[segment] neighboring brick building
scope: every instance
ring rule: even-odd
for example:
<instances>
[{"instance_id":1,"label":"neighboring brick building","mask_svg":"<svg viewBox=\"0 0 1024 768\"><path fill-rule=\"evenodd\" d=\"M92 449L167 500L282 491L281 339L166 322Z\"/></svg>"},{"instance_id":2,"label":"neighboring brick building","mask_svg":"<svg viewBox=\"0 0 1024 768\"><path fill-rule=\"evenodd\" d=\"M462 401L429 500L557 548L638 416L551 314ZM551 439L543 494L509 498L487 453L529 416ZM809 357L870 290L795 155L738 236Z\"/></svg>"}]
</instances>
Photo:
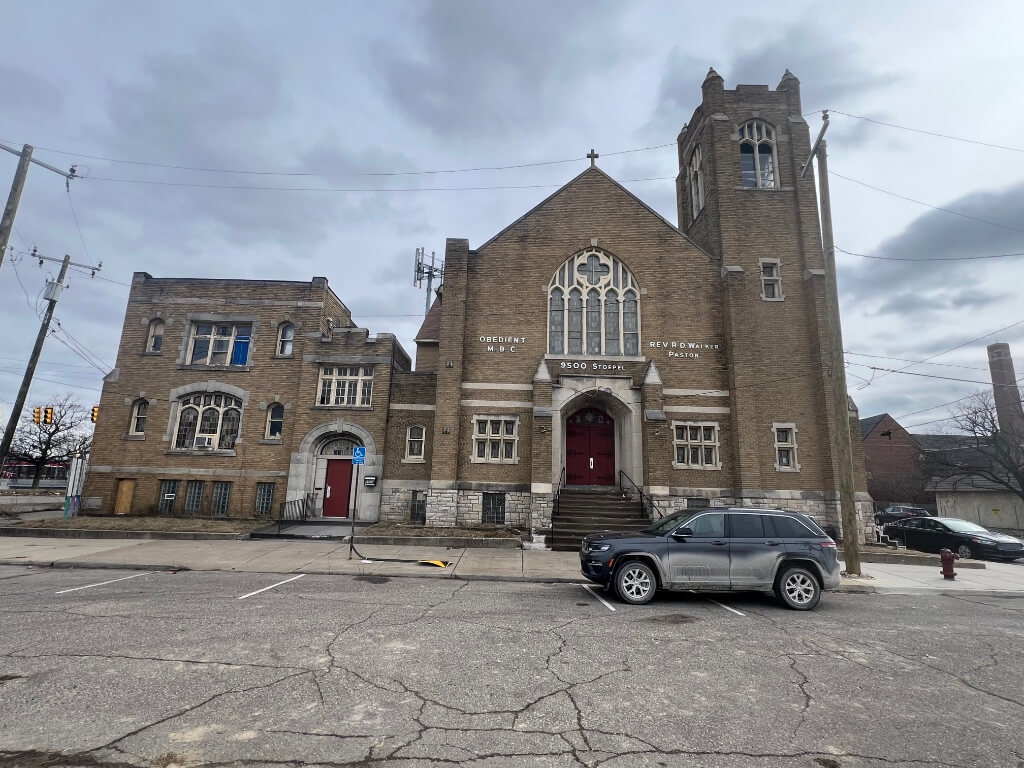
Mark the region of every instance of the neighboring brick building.
<instances>
[{"instance_id":1,"label":"neighboring brick building","mask_svg":"<svg viewBox=\"0 0 1024 768\"><path fill-rule=\"evenodd\" d=\"M349 311L321 277L308 282L154 278L146 273L134 274L115 368L105 379L84 496L86 507L124 513L154 511L241 515L271 512L283 500L315 493L316 508L329 515L348 516L347 495L328 497L328 466L335 486L348 485L351 461L329 461L329 457L349 457L355 443L367 447L366 475L380 475L387 422L387 395L393 377L411 369L410 359L392 334L371 335L353 324ZM359 517L375 517L380 493L375 486L358 495Z\"/></svg>"},{"instance_id":2,"label":"neighboring brick building","mask_svg":"<svg viewBox=\"0 0 1024 768\"><path fill-rule=\"evenodd\" d=\"M107 379L88 493L94 505L113 507L117 480L136 482L134 509L158 505L158 482L175 477L237 483L232 509L249 510L262 498L256 484L276 482L274 504L286 483L288 500L316 494L316 509L329 507L322 480L337 462L322 458L322 442L343 439L366 445L378 486L360 497L358 519L417 519L436 525L498 521L544 531L550 526L553 497L561 485L643 487L663 513L693 504L779 506L805 511L839 528L834 425L826 370L827 342L823 259L813 179L798 174L811 149L796 78L787 72L777 89L744 85L730 92L712 70L703 84L703 102L679 136L678 229L598 168L589 168L487 242L472 249L466 240L447 239L443 285L416 338L416 372L392 336L366 337L320 278L309 284L135 279L116 371ZM243 401L240 437L227 451L176 448L176 413L194 392L220 392ZM251 325L247 365L196 368L185 364L197 323ZM326 366L372 366L372 403L319 406L318 382ZM125 433L132 404L151 397L153 427L141 444ZM156 361L144 352L147 327L159 316L175 346ZM284 429L276 445L260 439L263 419L273 403L284 404ZM854 440L859 508L871 522L860 442ZM294 357L274 356L281 322L296 325ZM858 430L857 414L851 403L850 429ZM337 321L329 339L325 315Z\"/></svg>"},{"instance_id":3,"label":"neighboring brick building","mask_svg":"<svg viewBox=\"0 0 1024 768\"><path fill-rule=\"evenodd\" d=\"M922 506L934 511L936 502L934 490L928 490L931 474L924 458L922 441L933 437L929 435L912 435L887 413L860 420L860 427L866 471L868 492L878 507L882 509L891 505L907 504Z\"/></svg>"}]
</instances>

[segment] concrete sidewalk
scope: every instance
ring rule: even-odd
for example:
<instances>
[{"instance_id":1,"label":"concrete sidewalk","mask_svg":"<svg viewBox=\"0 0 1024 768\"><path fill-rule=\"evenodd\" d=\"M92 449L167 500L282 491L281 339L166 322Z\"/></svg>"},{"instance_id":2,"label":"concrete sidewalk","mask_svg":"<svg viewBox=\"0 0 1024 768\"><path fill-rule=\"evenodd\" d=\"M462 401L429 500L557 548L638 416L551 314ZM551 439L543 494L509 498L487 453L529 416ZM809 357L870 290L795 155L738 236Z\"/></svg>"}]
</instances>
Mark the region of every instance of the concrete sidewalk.
<instances>
[{"instance_id":1,"label":"concrete sidewalk","mask_svg":"<svg viewBox=\"0 0 1024 768\"><path fill-rule=\"evenodd\" d=\"M583 582L576 552L399 546L358 546L368 562L355 557L350 560L348 543L289 540L250 540L216 541L118 539L91 540L21 537L0 539L0 564L94 568L177 569L277 573L315 573L544 582ZM868 563L862 569L871 579L843 580L842 590L897 594L923 594L941 592L1024 594L1024 566L989 562L984 570L961 569L955 582L944 581L937 567ZM447 569L421 564L417 561L438 559L452 563Z\"/></svg>"}]
</instances>

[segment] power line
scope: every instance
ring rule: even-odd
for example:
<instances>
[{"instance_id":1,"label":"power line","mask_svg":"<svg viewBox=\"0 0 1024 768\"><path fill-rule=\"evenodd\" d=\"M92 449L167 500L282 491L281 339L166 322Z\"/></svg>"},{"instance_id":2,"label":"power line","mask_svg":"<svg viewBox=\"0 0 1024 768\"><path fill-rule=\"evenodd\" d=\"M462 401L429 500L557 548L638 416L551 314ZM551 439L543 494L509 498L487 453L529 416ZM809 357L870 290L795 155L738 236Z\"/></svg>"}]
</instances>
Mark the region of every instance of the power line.
<instances>
[{"instance_id":1,"label":"power line","mask_svg":"<svg viewBox=\"0 0 1024 768\"><path fill-rule=\"evenodd\" d=\"M835 245L835 250L848 255L869 259L878 260L909 262L948 262L982 260L1018 257L1024 256L1024 252L974 256L938 257L891 257L859 253L846 250Z\"/></svg>"},{"instance_id":2,"label":"power line","mask_svg":"<svg viewBox=\"0 0 1024 768\"><path fill-rule=\"evenodd\" d=\"M950 401L926 408L907 414L895 417L897 420L910 417L916 415L954 404L976 397L979 393L975 392L968 395ZM1015 383L1019 384L1024 381L1024 376L1017 379ZM928 424L933 422L924 422Z\"/></svg>"},{"instance_id":3,"label":"power line","mask_svg":"<svg viewBox=\"0 0 1024 768\"><path fill-rule=\"evenodd\" d=\"M877 371L883 371L889 373L902 373L906 375L960 382L984 385L1013 387L1017 387L1017 383L1000 385L992 382L977 381L917 372L912 372L905 369L891 369L865 365L861 364L854 364Z\"/></svg>"},{"instance_id":4,"label":"power line","mask_svg":"<svg viewBox=\"0 0 1024 768\"><path fill-rule=\"evenodd\" d=\"M140 184L173 187L264 191L336 193L404 193L471 191L509 190L550 189L563 187L565 183L522 185L490 185L451 187L391 188L344 188L322 187L285 187L262 185L238 185L164 181L158 180L113 178L109 177L81 176L85 180L132 184ZM626 179L618 180L620 184L639 182L673 180L674 176Z\"/></svg>"},{"instance_id":5,"label":"power line","mask_svg":"<svg viewBox=\"0 0 1024 768\"><path fill-rule=\"evenodd\" d=\"M62 324L59 318L55 318L58 331L64 335L83 355L86 359L105 375L113 368L107 364L101 358L90 350L67 330ZM107 370L102 370L104 366Z\"/></svg>"},{"instance_id":6,"label":"power line","mask_svg":"<svg viewBox=\"0 0 1024 768\"><path fill-rule=\"evenodd\" d=\"M1024 153L1024 149L1015 147L986 142L945 134L885 122L864 116L851 114L839 110L829 109L830 114L838 114L879 125L956 141L966 143L1011 151L1020 153Z\"/></svg>"},{"instance_id":7,"label":"power line","mask_svg":"<svg viewBox=\"0 0 1024 768\"><path fill-rule=\"evenodd\" d=\"M69 382L50 379L34 375L33 380L46 381L46 382L56 384L73 388L101 392L103 389L74 384ZM0 369L0 373L18 376L22 376L22 373L3 369Z\"/></svg>"},{"instance_id":8,"label":"power line","mask_svg":"<svg viewBox=\"0 0 1024 768\"><path fill-rule=\"evenodd\" d=\"M999 228L1020 232L1024 232L1024 229L991 221L950 209L934 205L875 186L862 181L845 176L830 170L829 175L833 176L888 195L936 210Z\"/></svg>"},{"instance_id":9,"label":"power line","mask_svg":"<svg viewBox=\"0 0 1024 768\"><path fill-rule=\"evenodd\" d=\"M923 361L894 357L883 356L864 353L859 353L847 350L846 349L845 354L854 356L889 360L919 364L928 364L936 366L950 367L981 371L986 371L989 369L976 367L953 364L939 363L929 363Z\"/></svg>"},{"instance_id":10,"label":"power line","mask_svg":"<svg viewBox=\"0 0 1024 768\"><path fill-rule=\"evenodd\" d=\"M272 171L266 170L228 169L211 167L189 166L157 162L121 159L37 146L34 150L51 152L68 156L121 164L199 172L244 175L294 177L380 177L413 176L506 170L555 165L577 162L587 160L585 156L507 165L413 171L341 172ZM674 142L663 144L602 153L603 157L614 156L660 149L676 146Z\"/></svg>"},{"instance_id":11,"label":"power line","mask_svg":"<svg viewBox=\"0 0 1024 768\"><path fill-rule=\"evenodd\" d=\"M902 372L915 365L926 363L936 358L962 348L1019 325L1024 324L1024 320L1021 320L999 329L940 352L925 358L918 363L914 363L892 372ZM884 373L875 379L875 381L889 374ZM858 389L863 389L863 386Z\"/></svg>"},{"instance_id":12,"label":"power line","mask_svg":"<svg viewBox=\"0 0 1024 768\"><path fill-rule=\"evenodd\" d=\"M87 259L91 264L93 261L83 235L75 209L70 191L70 182L66 186L67 198L77 232L85 253Z\"/></svg>"}]
</instances>

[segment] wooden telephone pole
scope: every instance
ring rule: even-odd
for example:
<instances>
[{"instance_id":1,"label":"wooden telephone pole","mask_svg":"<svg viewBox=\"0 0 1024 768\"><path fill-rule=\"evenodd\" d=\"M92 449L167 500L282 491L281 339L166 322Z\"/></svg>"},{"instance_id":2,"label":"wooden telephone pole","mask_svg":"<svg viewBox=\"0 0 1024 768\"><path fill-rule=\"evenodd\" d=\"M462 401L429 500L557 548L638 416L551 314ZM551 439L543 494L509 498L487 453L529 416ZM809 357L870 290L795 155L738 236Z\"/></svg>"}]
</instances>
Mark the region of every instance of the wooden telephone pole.
<instances>
[{"instance_id":1,"label":"wooden telephone pole","mask_svg":"<svg viewBox=\"0 0 1024 768\"><path fill-rule=\"evenodd\" d=\"M856 511L852 441L849 423L849 403L845 371L841 324L840 320L827 160L827 146L824 136L829 124L828 110L823 110L823 124L810 155L801 172L802 179L816 156L818 161L819 192L821 215L821 226L825 268L826 311L828 320L830 372L833 400L833 417L836 427L837 468L839 484L841 517L843 532L843 558L846 572L855 575L861 574L860 549L860 527Z\"/></svg>"},{"instance_id":2,"label":"wooden telephone pole","mask_svg":"<svg viewBox=\"0 0 1024 768\"><path fill-rule=\"evenodd\" d=\"M0 469L2 469L18 426L18 422L27 396L56 305L61 293L71 257L67 254L63 259L57 281L47 283L46 290L47 307L43 316L40 327L23 380L9 418L6 427L0 447Z\"/></svg>"},{"instance_id":3,"label":"wooden telephone pole","mask_svg":"<svg viewBox=\"0 0 1024 768\"><path fill-rule=\"evenodd\" d=\"M0 223L0 268L3 262L9 242L10 235L26 181L30 163L34 163L64 177L68 183L73 179L77 178L74 167L68 172L63 171L51 165L33 157L33 146L25 144L20 152L1 143L0 149L19 156L19 161L8 199Z\"/></svg>"}]
</instances>

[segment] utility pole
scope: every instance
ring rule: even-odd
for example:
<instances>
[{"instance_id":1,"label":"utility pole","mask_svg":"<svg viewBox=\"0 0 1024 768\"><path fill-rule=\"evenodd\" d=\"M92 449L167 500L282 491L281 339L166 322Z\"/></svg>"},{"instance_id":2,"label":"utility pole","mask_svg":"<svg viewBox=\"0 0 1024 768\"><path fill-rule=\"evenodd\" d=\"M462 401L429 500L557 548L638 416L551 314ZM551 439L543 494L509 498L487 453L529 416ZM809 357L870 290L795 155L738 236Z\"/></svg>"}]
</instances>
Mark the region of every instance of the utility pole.
<instances>
[{"instance_id":1,"label":"utility pole","mask_svg":"<svg viewBox=\"0 0 1024 768\"><path fill-rule=\"evenodd\" d=\"M843 531L843 556L846 572L855 575L861 574L860 549L860 527L858 521L855 500L853 454L849 422L848 396L843 351L842 332L840 320L827 160L827 146L824 136L829 124L828 110L823 110L823 124L807 161L802 168L801 177L805 175L816 155L818 162L819 192L821 215L821 226L825 268L826 312L828 319L830 370L837 445L841 519Z\"/></svg>"},{"instance_id":2,"label":"utility pole","mask_svg":"<svg viewBox=\"0 0 1024 768\"><path fill-rule=\"evenodd\" d=\"M19 161L8 199L0 224L0 268L6 253L10 236L26 180L29 164L34 163L65 177L68 183L76 176L73 168L71 172L65 172L46 163L32 157L33 146L25 144L21 152L0 143L0 149L20 156Z\"/></svg>"},{"instance_id":3,"label":"utility pole","mask_svg":"<svg viewBox=\"0 0 1024 768\"><path fill-rule=\"evenodd\" d=\"M64 255L57 282L48 282L45 295L48 305L43 316L37 338L29 360L23 380L9 418L0 448L0 470L6 460L34 374L57 302L60 296L67 271L70 263L71 255Z\"/></svg>"},{"instance_id":4,"label":"utility pole","mask_svg":"<svg viewBox=\"0 0 1024 768\"><path fill-rule=\"evenodd\" d=\"M33 146L25 144L22 150L6 206L0 221L0 268L2 266L13 225L24 187L30 162L32 157Z\"/></svg>"}]
</instances>

